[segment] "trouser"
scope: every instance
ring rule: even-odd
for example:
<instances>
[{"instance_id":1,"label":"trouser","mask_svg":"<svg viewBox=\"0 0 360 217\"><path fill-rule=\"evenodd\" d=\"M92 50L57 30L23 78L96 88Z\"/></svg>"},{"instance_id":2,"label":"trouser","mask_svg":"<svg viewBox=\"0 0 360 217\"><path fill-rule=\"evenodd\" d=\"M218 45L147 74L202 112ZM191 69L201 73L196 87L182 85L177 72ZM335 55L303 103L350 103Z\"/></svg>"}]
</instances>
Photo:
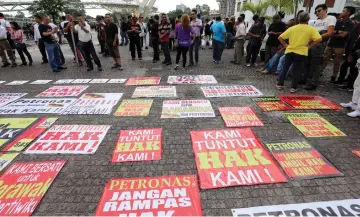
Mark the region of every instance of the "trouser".
<instances>
[{"instance_id":1,"label":"trouser","mask_svg":"<svg viewBox=\"0 0 360 217\"><path fill-rule=\"evenodd\" d=\"M309 73L306 75L305 74L305 79L307 76L307 83L310 85L317 86L317 84L319 80L321 72L321 64L323 60L324 49L324 45L322 44L320 44L316 46L309 50L308 65L308 70L305 70Z\"/></svg>"},{"instance_id":2,"label":"trouser","mask_svg":"<svg viewBox=\"0 0 360 217\"><path fill-rule=\"evenodd\" d=\"M101 67L101 64L99 59L97 55L92 41L91 40L88 42L79 42L79 47L86 62L88 68L93 68L93 64L91 60L91 56L92 57L95 63L98 67Z\"/></svg>"},{"instance_id":3,"label":"trouser","mask_svg":"<svg viewBox=\"0 0 360 217\"><path fill-rule=\"evenodd\" d=\"M246 63L250 63L251 60L251 64L255 64L256 62L257 57L261 46L261 44L259 40L256 40L250 39L248 44L247 49Z\"/></svg>"},{"instance_id":4,"label":"trouser","mask_svg":"<svg viewBox=\"0 0 360 217\"><path fill-rule=\"evenodd\" d=\"M216 61L221 61L222 54L225 47L225 43L220 41L218 41L214 39L213 40L213 59Z\"/></svg>"},{"instance_id":5,"label":"trouser","mask_svg":"<svg viewBox=\"0 0 360 217\"><path fill-rule=\"evenodd\" d=\"M279 60L278 64L277 65L276 74L280 75L283 71L283 70L285 63L285 59L286 55L282 55ZM283 72L286 74L286 77L290 74L293 68L293 63L288 70L287 72Z\"/></svg>"},{"instance_id":6,"label":"trouser","mask_svg":"<svg viewBox=\"0 0 360 217\"><path fill-rule=\"evenodd\" d=\"M59 50L60 57L61 63L63 66L65 63L65 58L62 51L60 46L59 43L56 43Z\"/></svg>"},{"instance_id":7,"label":"trouser","mask_svg":"<svg viewBox=\"0 0 360 217\"><path fill-rule=\"evenodd\" d=\"M13 54L12 49L7 39L2 39L4 40L0 40L0 54L2 61L4 64L8 64L9 63L7 58L8 56L12 63L15 64L15 59ZM6 56L6 53L8 55Z\"/></svg>"},{"instance_id":8,"label":"trouser","mask_svg":"<svg viewBox=\"0 0 360 217\"><path fill-rule=\"evenodd\" d=\"M161 42L161 47L163 51L165 59L165 62L170 62L170 63L172 62L171 59L169 48L169 42Z\"/></svg>"},{"instance_id":9,"label":"trouser","mask_svg":"<svg viewBox=\"0 0 360 217\"><path fill-rule=\"evenodd\" d=\"M354 86L354 90L352 100L352 102L357 104L358 106L357 105L357 110L360 110L360 76L358 76L355 81Z\"/></svg>"},{"instance_id":10,"label":"trouser","mask_svg":"<svg viewBox=\"0 0 360 217\"><path fill-rule=\"evenodd\" d=\"M338 83L343 83L347 74L348 68L350 68L350 72L347 78L348 84L347 82L347 86L348 88L352 88L354 87L354 83L356 79L358 76L358 70L356 67L356 60L354 60L354 61L350 63L347 61L346 61L341 65L340 70L340 74L338 79Z\"/></svg>"},{"instance_id":11,"label":"trouser","mask_svg":"<svg viewBox=\"0 0 360 217\"><path fill-rule=\"evenodd\" d=\"M74 43L72 41L68 41L70 47L74 55L74 58L76 54L77 56L79 61L83 61L83 59L82 55L79 55L82 53L77 52L78 50L77 51L78 47L76 43L74 46Z\"/></svg>"},{"instance_id":12,"label":"trouser","mask_svg":"<svg viewBox=\"0 0 360 217\"><path fill-rule=\"evenodd\" d=\"M343 59L343 55L345 51L345 48L332 48L327 46L326 48L325 48L323 61L321 67L321 73L325 69L328 63L334 54L333 71L332 77L336 79L338 74L341 62Z\"/></svg>"},{"instance_id":13,"label":"trouser","mask_svg":"<svg viewBox=\"0 0 360 217\"><path fill-rule=\"evenodd\" d=\"M210 48L212 43L211 36L212 35L206 35L205 38L205 47L208 46L210 46Z\"/></svg>"},{"instance_id":14,"label":"trouser","mask_svg":"<svg viewBox=\"0 0 360 217\"><path fill-rule=\"evenodd\" d=\"M175 39L173 38L169 38L169 49L171 50L175 49L174 48Z\"/></svg>"},{"instance_id":15,"label":"trouser","mask_svg":"<svg viewBox=\"0 0 360 217\"><path fill-rule=\"evenodd\" d=\"M265 48L265 62L268 62L277 52L277 47L266 45Z\"/></svg>"},{"instance_id":16,"label":"trouser","mask_svg":"<svg viewBox=\"0 0 360 217\"><path fill-rule=\"evenodd\" d=\"M190 63L194 63L193 52L195 52L195 62L198 63L199 57L199 50L201 43L201 38L199 37L195 37L194 41L191 45L189 51L189 55L190 59L189 61Z\"/></svg>"},{"instance_id":17,"label":"trouser","mask_svg":"<svg viewBox=\"0 0 360 217\"><path fill-rule=\"evenodd\" d=\"M297 86L300 79L303 68L303 64L305 60L306 56L301 55L294 53L287 53L285 56L285 62L284 67L281 73L279 78L278 85L284 85L284 80L285 82L286 75L291 65L293 64L293 70L292 83L291 87L294 89L297 89Z\"/></svg>"},{"instance_id":18,"label":"trouser","mask_svg":"<svg viewBox=\"0 0 360 217\"><path fill-rule=\"evenodd\" d=\"M56 43L50 43L44 42L48 56L49 56L49 62L51 67L53 71L58 70L59 67L61 67L60 57L60 53L58 47Z\"/></svg>"},{"instance_id":19,"label":"trouser","mask_svg":"<svg viewBox=\"0 0 360 217\"><path fill-rule=\"evenodd\" d=\"M177 48L176 63L177 64L178 64L180 59L180 55L182 55L183 65L184 68L186 65L187 53L189 49L189 47L182 47L178 46Z\"/></svg>"},{"instance_id":20,"label":"trouser","mask_svg":"<svg viewBox=\"0 0 360 217\"><path fill-rule=\"evenodd\" d=\"M244 55L244 43L245 43L244 39L239 39L237 40L236 40L235 44L234 61L237 61L235 62L239 64L243 61L241 61Z\"/></svg>"},{"instance_id":21,"label":"trouser","mask_svg":"<svg viewBox=\"0 0 360 217\"><path fill-rule=\"evenodd\" d=\"M22 63L27 63L25 58L24 53L27 57L29 62L31 63L33 62L32 57L27 49L26 44L24 43L17 43L16 45L16 49L19 54L19 55L21 59Z\"/></svg>"},{"instance_id":22,"label":"trouser","mask_svg":"<svg viewBox=\"0 0 360 217\"><path fill-rule=\"evenodd\" d=\"M228 48L232 48L233 44L234 37L233 33L229 32L227 32L226 35L227 35L226 46Z\"/></svg>"},{"instance_id":23,"label":"trouser","mask_svg":"<svg viewBox=\"0 0 360 217\"><path fill-rule=\"evenodd\" d=\"M107 50L105 44L105 40L99 40L100 47L101 51L101 53L107 53Z\"/></svg>"},{"instance_id":24,"label":"trouser","mask_svg":"<svg viewBox=\"0 0 360 217\"><path fill-rule=\"evenodd\" d=\"M135 49L137 50L138 58L142 58L141 43L141 38L139 37L134 37L130 38L130 47L131 55L133 59L136 57L135 53Z\"/></svg>"},{"instance_id":25,"label":"trouser","mask_svg":"<svg viewBox=\"0 0 360 217\"><path fill-rule=\"evenodd\" d=\"M38 41L38 47L42 56L42 60L45 62L48 62L48 58L47 58L45 45L43 40L40 38Z\"/></svg>"},{"instance_id":26,"label":"trouser","mask_svg":"<svg viewBox=\"0 0 360 217\"><path fill-rule=\"evenodd\" d=\"M126 31L122 31L120 32L121 38L121 44L128 44L129 40L129 39L128 35Z\"/></svg>"},{"instance_id":27,"label":"trouser","mask_svg":"<svg viewBox=\"0 0 360 217\"><path fill-rule=\"evenodd\" d=\"M153 54L153 60L160 60L159 55L159 40L157 39L152 39L151 42L152 40L152 45L154 53Z\"/></svg>"},{"instance_id":28,"label":"trouser","mask_svg":"<svg viewBox=\"0 0 360 217\"><path fill-rule=\"evenodd\" d=\"M280 53L277 52L267 63L263 68L265 70L266 70L271 73L272 72L273 72L276 67L277 67L281 57L284 55L284 52L280 52Z\"/></svg>"}]
</instances>

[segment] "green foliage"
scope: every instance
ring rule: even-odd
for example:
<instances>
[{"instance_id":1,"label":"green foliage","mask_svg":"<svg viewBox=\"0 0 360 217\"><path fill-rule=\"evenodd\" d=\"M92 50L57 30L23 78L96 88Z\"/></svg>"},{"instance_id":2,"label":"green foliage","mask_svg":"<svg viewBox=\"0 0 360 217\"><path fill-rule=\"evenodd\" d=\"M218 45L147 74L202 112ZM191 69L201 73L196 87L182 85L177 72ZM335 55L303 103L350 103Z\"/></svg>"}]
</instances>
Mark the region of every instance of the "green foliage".
<instances>
[{"instance_id":1,"label":"green foliage","mask_svg":"<svg viewBox=\"0 0 360 217\"><path fill-rule=\"evenodd\" d=\"M25 16L24 12L20 11L19 10L15 16L15 18L25 18Z\"/></svg>"},{"instance_id":2,"label":"green foliage","mask_svg":"<svg viewBox=\"0 0 360 217\"><path fill-rule=\"evenodd\" d=\"M71 0L72 4L71 7L67 7L64 12L66 13L64 14L71 14L75 17L79 15L83 15L87 14L85 12L85 8L83 4L82 5L81 0Z\"/></svg>"},{"instance_id":3,"label":"green foliage","mask_svg":"<svg viewBox=\"0 0 360 217\"><path fill-rule=\"evenodd\" d=\"M256 14L260 16L265 16L267 10L270 5L269 1L264 1L257 4L256 4L249 2L243 5L242 10L243 11L249 11L253 13L254 15Z\"/></svg>"},{"instance_id":4,"label":"green foliage","mask_svg":"<svg viewBox=\"0 0 360 217\"><path fill-rule=\"evenodd\" d=\"M284 11L287 14L293 14L294 12L294 8L296 0L267 0L269 4L276 12L280 11Z\"/></svg>"},{"instance_id":5,"label":"green foliage","mask_svg":"<svg viewBox=\"0 0 360 217\"><path fill-rule=\"evenodd\" d=\"M182 15L186 13L187 12L183 12L182 10L172 10L174 11L170 11L168 14L168 17L172 18L176 18L180 15Z\"/></svg>"}]
</instances>

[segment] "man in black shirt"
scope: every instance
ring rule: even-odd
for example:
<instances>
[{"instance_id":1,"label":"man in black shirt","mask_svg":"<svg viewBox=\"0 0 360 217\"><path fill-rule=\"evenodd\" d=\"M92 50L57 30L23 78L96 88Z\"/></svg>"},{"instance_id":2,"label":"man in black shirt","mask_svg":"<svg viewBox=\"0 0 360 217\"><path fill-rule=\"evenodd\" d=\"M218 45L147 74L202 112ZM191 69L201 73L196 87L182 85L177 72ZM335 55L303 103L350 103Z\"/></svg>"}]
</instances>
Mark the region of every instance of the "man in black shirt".
<instances>
[{"instance_id":1,"label":"man in black shirt","mask_svg":"<svg viewBox=\"0 0 360 217\"><path fill-rule=\"evenodd\" d=\"M262 41L266 34L266 27L264 23L265 19L264 17L259 18L259 16L258 15L254 15L253 20L256 22L252 26L247 34L249 36L250 36L249 42L247 48L247 55L246 59L247 67L249 67L256 64L256 60L260 49Z\"/></svg>"},{"instance_id":2,"label":"man in black shirt","mask_svg":"<svg viewBox=\"0 0 360 217\"><path fill-rule=\"evenodd\" d=\"M121 28L120 36L121 34L121 42L120 46L127 45L129 41L129 38L127 33L129 29L128 30L129 26L128 23L125 18L122 18L121 26L120 30ZM132 17L130 16L129 16L130 18Z\"/></svg>"},{"instance_id":3,"label":"man in black shirt","mask_svg":"<svg viewBox=\"0 0 360 217\"><path fill-rule=\"evenodd\" d=\"M129 25L127 34L128 34L130 41L130 48L132 59L133 60L135 60L135 47L136 47L138 55L138 57L141 61L142 57L141 44L140 40L141 40L140 34L141 32L141 28L139 24L137 22L137 17L134 16L130 21L130 25Z\"/></svg>"},{"instance_id":4,"label":"man in black shirt","mask_svg":"<svg viewBox=\"0 0 360 217\"><path fill-rule=\"evenodd\" d=\"M153 50L154 51L153 58L153 63L155 63L160 60L159 55L159 32L158 34L159 28L158 30L159 24L159 16L157 15L155 15L151 21L149 26L151 39Z\"/></svg>"},{"instance_id":5,"label":"man in black shirt","mask_svg":"<svg viewBox=\"0 0 360 217\"><path fill-rule=\"evenodd\" d=\"M56 32L56 28L52 29L53 28L49 25L50 21L50 17L48 16L44 16L43 23L39 25L39 31L42 39L45 45L49 58L49 62L53 72L60 72L61 69L66 69L66 67L61 66L60 53L60 52L54 37L53 38L53 34Z\"/></svg>"},{"instance_id":6,"label":"man in black shirt","mask_svg":"<svg viewBox=\"0 0 360 217\"><path fill-rule=\"evenodd\" d=\"M111 21L111 17L110 14L106 14L105 17L106 27L105 25L106 45L107 45L110 56L114 59L115 63L113 67L111 68L118 68L121 70L122 70L121 65L120 55L118 45L119 47L118 30L118 26Z\"/></svg>"},{"instance_id":7,"label":"man in black shirt","mask_svg":"<svg viewBox=\"0 0 360 217\"><path fill-rule=\"evenodd\" d=\"M265 52L265 61L267 62L276 54L278 46L280 45L280 43L278 39L279 35L286 31L286 24L282 22L280 16L276 14L276 15L273 16L273 23L269 26L268 30L268 34L269 36L266 43Z\"/></svg>"},{"instance_id":8,"label":"man in black shirt","mask_svg":"<svg viewBox=\"0 0 360 217\"><path fill-rule=\"evenodd\" d=\"M226 48L229 49L233 48L234 34L234 30L235 18L232 17L228 23L226 25L226 29L227 33L226 31L227 38L226 43L227 41Z\"/></svg>"}]
</instances>

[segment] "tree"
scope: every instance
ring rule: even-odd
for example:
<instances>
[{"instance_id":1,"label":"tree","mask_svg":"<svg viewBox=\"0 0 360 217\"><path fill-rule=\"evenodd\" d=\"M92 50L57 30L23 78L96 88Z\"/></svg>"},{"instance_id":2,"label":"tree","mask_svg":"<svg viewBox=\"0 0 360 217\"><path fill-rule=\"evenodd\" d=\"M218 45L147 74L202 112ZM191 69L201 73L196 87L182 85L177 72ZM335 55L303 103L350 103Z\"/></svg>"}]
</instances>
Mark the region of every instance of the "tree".
<instances>
[{"instance_id":1,"label":"tree","mask_svg":"<svg viewBox=\"0 0 360 217\"><path fill-rule=\"evenodd\" d=\"M304 0L294 0L295 7L294 12L294 18L295 20L298 12L298 6L299 4L303 4Z\"/></svg>"},{"instance_id":2,"label":"tree","mask_svg":"<svg viewBox=\"0 0 360 217\"><path fill-rule=\"evenodd\" d=\"M202 14L202 8L198 3L195 7L195 9L196 9L198 14Z\"/></svg>"},{"instance_id":3,"label":"tree","mask_svg":"<svg viewBox=\"0 0 360 217\"><path fill-rule=\"evenodd\" d=\"M85 13L85 8L83 4L82 5L81 0L73 0L71 1L72 3L71 7L67 7L64 12L67 14L72 14L74 16L81 15L85 15L86 11Z\"/></svg>"},{"instance_id":4,"label":"tree","mask_svg":"<svg viewBox=\"0 0 360 217\"><path fill-rule=\"evenodd\" d=\"M243 5L242 10L243 11L249 11L253 13L254 15L256 14L260 16L265 16L267 10L270 5L268 1L263 1L265 2L260 2L257 4L256 4L249 2Z\"/></svg>"},{"instance_id":5,"label":"tree","mask_svg":"<svg viewBox=\"0 0 360 217\"><path fill-rule=\"evenodd\" d=\"M15 16L15 18L25 18L25 16L24 12L20 11L19 10Z\"/></svg>"},{"instance_id":6,"label":"tree","mask_svg":"<svg viewBox=\"0 0 360 217\"><path fill-rule=\"evenodd\" d=\"M209 5L205 4L204 3L201 7L201 14L204 15L208 16L210 13L210 9Z\"/></svg>"},{"instance_id":7,"label":"tree","mask_svg":"<svg viewBox=\"0 0 360 217\"><path fill-rule=\"evenodd\" d=\"M56 21L59 16L59 13L63 12L67 9L69 4L69 0L36 0L32 3L34 4L26 9L33 15L36 14L50 15L53 20L53 22L57 22Z\"/></svg>"},{"instance_id":8,"label":"tree","mask_svg":"<svg viewBox=\"0 0 360 217\"><path fill-rule=\"evenodd\" d=\"M287 14L293 14L294 10L294 3L292 3L296 1L297 0L268 0L269 5L274 8L274 9L277 13L279 11L283 11Z\"/></svg>"},{"instance_id":9,"label":"tree","mask_svg":"<svg viewBox=\"0 0 360 217\"><path fill-rule=\"evenodd\" d=\"M176 18L180 15L184 15L182 14L186 13L181 10L175 10L168 12L168 17L172 18Z\"/></svg>"}]
</instances>

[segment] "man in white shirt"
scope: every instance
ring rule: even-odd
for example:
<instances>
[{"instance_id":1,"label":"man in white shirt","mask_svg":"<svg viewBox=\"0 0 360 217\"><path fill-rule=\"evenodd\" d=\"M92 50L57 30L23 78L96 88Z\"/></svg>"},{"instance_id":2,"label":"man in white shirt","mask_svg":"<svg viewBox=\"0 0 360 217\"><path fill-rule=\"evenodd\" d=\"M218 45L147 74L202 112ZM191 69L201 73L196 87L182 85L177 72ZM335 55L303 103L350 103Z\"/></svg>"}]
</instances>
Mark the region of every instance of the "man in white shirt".
<instances>
[{"instance_id":1,"label":"man in white shirt","mask_svg":"<svg viewBox=\"0 0 360 217\"><path fill-rule=\"evenodd\" d=\"M12 67L16 67L17 65L14 58L11 47L7 39L7 30L4 26L0 25L0 54L3 64L3 68L8 66L11 65ZM10 64L5 53L6 52L8 56L12 63L13 64Z\"/></svg>"},{"instance_id":2,"label":"man in white shirt","mask_svg":"<svg viewBox=\"0 0 360 217\"><path fill-rule=\"evenodd\" d=\"M191 13L192 20L190 24L191 27L195 34L195 38L193 43L192 43L190 47L189 52L190 61L189 66L194 66L194 63L193 52L195 52L195 65L198 65L199 54L199 50L201 43L201 29L203 25L202 22L202 20L197 17L197 10L193 9Z\"/></svg>"},{"instance_id":3,"label":"man in white shirt","mask_svg":"<svg viewBox=\"0 0 360 217\"><path fill-rule=\"evenodd\" d=\"M244 46L246 34L246 26L245 26L243 18L241 16L239 17L238 18L238 24L236 28L236 34L234 38L235 42L235 46L234 59L231 63L236 64L241 64L241 61L244 55Z\"/></svg>"},{"instance_id":4,"label":"man in white shirt","mask_svg":"<svg viewBox=\"0 0 360 217\"><path fill-rule=\"evenodd\" d=\"M91 60L91 56L93 58L95 63L98 67L98 71L102 71L103 70L101 64L101 63L96 53L92 40L92 36L90 31L91 29L89 24L85 22L83 16L79 15L81 16L78 16L78 23L74 26L75 27L71 26L78 35L79 40L79 44L78 44L83 56L87 64L87 71L92 71L94 68L93 64Z\"/></svg>"}]
</instances>

